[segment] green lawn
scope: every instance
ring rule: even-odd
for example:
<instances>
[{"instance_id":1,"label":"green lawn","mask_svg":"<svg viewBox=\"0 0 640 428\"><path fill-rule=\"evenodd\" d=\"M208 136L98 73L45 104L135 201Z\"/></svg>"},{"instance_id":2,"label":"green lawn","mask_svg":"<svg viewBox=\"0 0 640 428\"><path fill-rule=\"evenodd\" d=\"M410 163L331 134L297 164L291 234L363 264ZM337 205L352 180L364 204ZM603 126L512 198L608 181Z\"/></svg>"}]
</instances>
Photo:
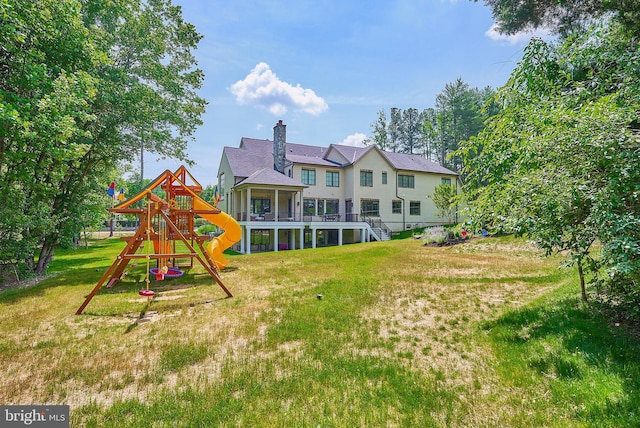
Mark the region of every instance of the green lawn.
<instances>
[{"instance_id":1,"label":"green lawn","mask_svg":"<svg viewBox=\"0 0 640 428\"><path fill-rule=\"evenodd\" d=\"M144 286L145 268L137 265L115 288L101 290L80 317L73 314L124 244L118 240L96 240L89 248L57 253L50 270L55 275L36 286L0 292L0 404L70 404L73 426L105 427L244 426L439 426L531 426L640 426L640 345L612 320L604 319L579 301L579 288L573 272L558 269L558 259L546 259L523 241L505 237L473 240L460 245L438 248L424 247L414 239L233 257L222 278L235 297L229 299L201 268L192 268L182 278L150 284L158 293L150 308L137 291Z\"/></svg>"}]
</instances>

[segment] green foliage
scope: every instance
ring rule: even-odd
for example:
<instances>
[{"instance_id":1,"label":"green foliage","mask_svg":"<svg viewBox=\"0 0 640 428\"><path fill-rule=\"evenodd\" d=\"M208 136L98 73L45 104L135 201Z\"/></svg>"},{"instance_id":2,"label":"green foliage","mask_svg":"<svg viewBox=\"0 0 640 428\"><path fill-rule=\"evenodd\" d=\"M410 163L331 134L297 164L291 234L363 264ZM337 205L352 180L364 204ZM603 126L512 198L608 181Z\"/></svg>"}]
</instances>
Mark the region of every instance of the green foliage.
<instances>
[{"instance_id":1,"label":"green foliage","mask_svg":"<svg viewBox=\"0 0 640 428\"><path fill-rule=\"evenodd\" d=\"M466 190L476 228L487 227L494 232L507 231L529 236L548 252L567 251L581 273L583 267L598 280L610 279L613 286L627 284L637 290L640 267L640 238L636 231L640 225L640 169L638 112L640 108L640 82L637 71L640 67L640 46L636 37L630 37L616 25L605 25L556 47L534 39L527 48L523 59L499 94L505 109L489 121L485 130L477 137L463 143L458 153L465 160ZM592 260L592 246L597 240L603 244L600 257Z\"/></svg>"},{"instance_id":2,"label":"green foliage","mask_svg":"<svg viewBox=\"0 0 640 428\"><path fill-rule=\"evenodd\" d=\"M219 231L218 227L212 224L204 224L201 226L197 227L197 230L199 234L203 235Z\"/></svg>"},{"instance_id":3,"label":"green foliage","mask_svg":"<svg viewBox=\"0 0 640 428\"><path fill-rule=\"evenodd\" d=\"M444 220L448 223L454 223L457 211L457 204L458 196L456 187L452 185L443 183L435 187L433 194L429 195L429 198L432 199L437 209L436 215Z\"/></svg>"},{"instance_id":4,"label":"green foliage","mask_svg":"<svg viewBox=\"0 0 640 428\"><path fill-rule=\"evenodd\" d=\"M378 112L378 120L371 125L373 133L372 140L380 149L395 152L419 154L428 159L432 159L444 166L460 173L462 166L461 158L451 155L458 147L459 142L477 134L483 127L483 120L499 111L493 100L494 92L489 86L483 89L473 88L459 78L448 84L436 98L436 108L430 108L420 111L415 108L402 109L391 108L389 121L383 109Z\"/></svg>"},{"instance_id":5,"label":"green foliage","mask_svg":"<svg viewBox=\"0 0 640 428\"><path fill-rule=\"evenodd\" d=\"M170 156L185 160L185 146L192 131L199 125L205 102L193 92L201 85L202 76L191 53L200 38L192 26L183 21L180 9L163 0L148 2L111 2L67 0L18 0L1 3L0 60L0 193L14 203L3 206L0 224L0 262L21 260L37 273L45 272L56 244L78 234L82 227L96 222L98 216L92 211L119 162L129 160L138 153L143 140L146 149L162 157Z\"/></svg>"},{"instance_id":6,"label":"green foliage","mask_svg":"<svg viewBox=\"0 0 640 428\"><path fill-rule=\"evenodd\" d=\"M529 1L507 0L484 0L484 3L490 7L500 32L508 34L539 28L549 29L566 36L575 31L583 31L589 22L604 16L612 16L631 31L637 31L640 27L640 4L635 0L543 0Z\"/></svg>"}]
</instances>

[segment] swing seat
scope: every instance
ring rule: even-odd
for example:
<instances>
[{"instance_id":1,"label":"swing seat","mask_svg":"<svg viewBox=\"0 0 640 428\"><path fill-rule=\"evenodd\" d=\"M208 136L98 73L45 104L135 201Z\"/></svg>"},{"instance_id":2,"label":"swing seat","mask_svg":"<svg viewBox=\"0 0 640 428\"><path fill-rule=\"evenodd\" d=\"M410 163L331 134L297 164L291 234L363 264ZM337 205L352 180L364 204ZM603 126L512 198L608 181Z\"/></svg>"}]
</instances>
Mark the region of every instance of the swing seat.
<instances>
[{"instance_id":1,"label":"swing seat","mask_svg":"<svg viewBox=\"0 0 640 428\"><path fill-rule=\"evenodd\" d=\"M153 275L155 275L157 280L162 280L165 278L170 279L179 277L183 275L183 271L179 269L174 267L169 267L171 268L168 268L166 273L162 273L162 269L154 268L150 269L149 272ZM161 278L158 276L162 275L162 277Z\"/></svg>"},{"instance_id":2,"label":"swing seat","mask_svg":"<svg viewBox=\"0 0 640 428\"><path fill-rule=\"evenodd\" d=\"M146 297L153 297L155 294L156 293L152 290L148 290L144 289L139 291L139 295Z\"/></svg>"}]
</instances>

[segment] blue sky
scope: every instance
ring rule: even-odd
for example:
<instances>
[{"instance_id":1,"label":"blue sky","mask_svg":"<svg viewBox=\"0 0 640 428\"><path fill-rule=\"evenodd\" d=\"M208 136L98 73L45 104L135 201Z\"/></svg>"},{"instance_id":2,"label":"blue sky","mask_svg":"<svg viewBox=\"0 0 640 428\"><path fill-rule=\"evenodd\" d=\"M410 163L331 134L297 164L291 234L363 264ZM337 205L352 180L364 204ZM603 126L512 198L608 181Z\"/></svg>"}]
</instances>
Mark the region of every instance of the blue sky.
<instances>
[{"instance_id":1,"label":"blue sky","mask_svg":"<svg viewBox=\"0 0 640 428\"><path fill-rule=\"evenodd\" d=\"M371 133L371 126L381 108L388 112L391 107L423 109L434 106L436 96L446 84L460 77L473 87L502 86L519 60L530 35L503 37L492 31L493 21L488 7L468 0L379 0L361 1L339 0L286 1L270 0L173 0L183 8L183 15L204 37L195 53L200 67L205 72L205 82L199 94L208 101L207 111L188 151L190 158L198 164L189 170L203 186L215 183L223 146L238 147L241 137L272 138L274 125L281 119L287 126L287 141L308 145L356 144ZM157 161L149 154L145 158L145 178L153 178L164 170L177 168L181 163L173 160Z\"/></svg>"}]
</instances>

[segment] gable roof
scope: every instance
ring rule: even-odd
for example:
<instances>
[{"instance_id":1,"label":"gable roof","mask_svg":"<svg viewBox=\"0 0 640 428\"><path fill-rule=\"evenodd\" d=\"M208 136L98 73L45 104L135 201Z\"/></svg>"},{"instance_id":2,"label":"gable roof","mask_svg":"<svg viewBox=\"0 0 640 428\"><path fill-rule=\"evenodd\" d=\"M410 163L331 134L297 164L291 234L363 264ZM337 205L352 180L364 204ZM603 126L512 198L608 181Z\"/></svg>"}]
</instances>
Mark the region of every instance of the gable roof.
<instances>
[{"instance_id":1,"label":"gable roof","mask_svg":"<svg viewBox=\"0 0 640 428\"><path fill-rule=\"evenodd\" d=\"M383 151L374 145L363 147L358 147L332 144L328 147L313 146L291 143L286 143L285 151L287 161L300 164L334 167L342 167L355 164L366 154L372 150L379 152L395 170L411 171L452 175L457 176L458 174L446 168L419 155L398 153ZM250 183L246 180L251 177L251 184L265 184L302 186L302 184L274 170L273 147L273 141L266 139L257 139L242 137L239 148L225 147L223 152L227 157L233 176L241 179L240 183ZM328 159L333 151L339 154L334 160ZM336 158L345 159L346 163L337 162ZM270 170L268 176L264 170ZM282 181L282 177L287 179ZM254 175L259 172L258 176Z\"/></svg>"},{"instance_id":2,"label":"gable roof","mask_svg":"<svg viewBox=\"0 0 640 428\"><path fill-rule=\"evenodd\" d=\"M376 146L359 147L331 144L325 153L325 157L328 154L330 150L334 150L344 157L348 162L348 164L352 164L357 162L364 154Z\"/></svg>"},{"instance_id":3,"label":"gable roof","mask_svg":"<svg viewBox=\"0 0 640 428\"><path fill-rule=\"evenodd\" d=\"M267 156L262 151L242 148L238 148L224 147L224 153L227 157L233 176L238 177L248 177L258 169L265 168L269 168L273 169L273 158L271 154Z\"/></svg>"},{"instance_id":4,"label":"gable roof","mask_svg":"<svg viewBox=\"0 0 640 428\"><path fill-rule=\"evenodd\" d=\"M282 186L301 188L308 187L300 182L280 173L272 168L261 168L243 180L236 184L238 186L249 184L259 185Z\"/></svg>"}]
</instances>

